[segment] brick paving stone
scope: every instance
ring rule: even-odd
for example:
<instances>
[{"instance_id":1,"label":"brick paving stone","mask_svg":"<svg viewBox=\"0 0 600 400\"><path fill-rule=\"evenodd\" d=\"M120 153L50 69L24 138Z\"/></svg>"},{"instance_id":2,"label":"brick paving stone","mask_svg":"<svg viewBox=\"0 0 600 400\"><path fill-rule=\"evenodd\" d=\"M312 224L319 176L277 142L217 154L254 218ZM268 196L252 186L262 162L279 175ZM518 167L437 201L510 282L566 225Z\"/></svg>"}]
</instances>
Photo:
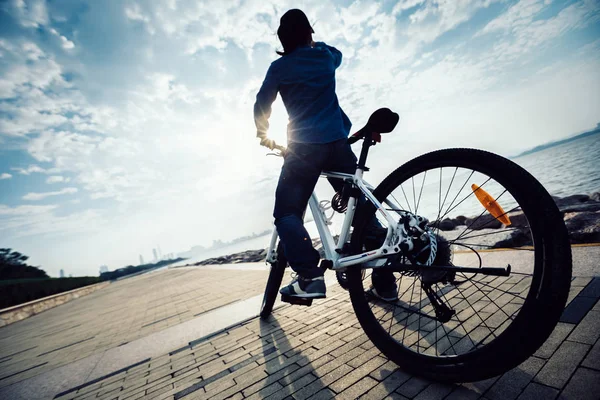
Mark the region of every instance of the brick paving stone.
<instances>
[{"instance_id":1,"label":"brick paving stone","mask_svg":"<svg viewBox=\"0 0 600 400\"><path fill-rule=\"evenodd\" d=\"M388 376L365 394L365 399L382 399L389 395L394 393L394 391L411 378L411 375L403 371L398 369Z\"/></svg>"},{"instance_id":2,"label":"brick paving stone","mask_svg":"<svg viewBox=\"0 0 600 400\"><path fill-rule=\"evenodd\" d=\"M275 382L268 385L264 386L259 390L255 392L249 396L245 397L246 399L253 400L258 399L262 399L282 389L283 389L283 387L280 383L276 382Z\"/></svg>"},{"instance_id":3,"label":"brick paving stone","mask_svg":"<svg viewBox=\"0 0 600 400\"><path fill-rule=\"evenodd\" d=\"M593 369L600 370L600 340L598 340L586 357L582 364L582 366Z\"/></svg>"},{"instance_id":4,"label":"brick paving stone","mask_svg":"<svg viewBox=\"0 0 600 400\"><path fill-rule=\"evenodd\" d=\"M375 357L381 354L381 352L377 349L365 349L366 351L359 356L349 361L346 363L352 367L357 368L364 364Z\"/></svg>"},{"instance_id":5,"label":"brick paving stone","mask_svg":"<svg viewBox=\"0 0 600 400\"><path fill-rule=\"evenodd\" d=\"M414 400L442 400L454 389L454 385L439 383L433 383L427 387L416 396Z\"/></svg>"},{"instance_id":6,"label":"brick paving stone","mask_svg":"<svg viewBox=\"0 0 600 400\"><path fill-rule=\"evenodd\" d=\"M409 380L399 387L396 391L404 396L409 398L413 398L416 396L429 385L432 383L432 382L423 378L415 377L411 377Z\"/></svg>"},{"instance_id":7,"label":"brick paving stone","mask_svg":"<svg viewBox=\"0 0 600 400\"><path fill-rule=\"evenodd\" d=\"M292 395L292 398L296 400L304 400L309 398L315 394L326 387L322 380L317 379L311 383L303 388L299 390Z\"/></svg>"},{"instance_id":8,"label":"brick paving stone","mask_svg":"<svg viewBox=\"0 0 600 400\"><path fill-rule=\"evenodd\" d=\"M597 300L596 298L580 296L576 296L571 302L565 309L563 313L560 318L560 322L564 322L568 323L577 324L582 320L587 313L595 304Z\"/></svg>"},{"instance_id":9,"label":"brick paving stone","mask_svg":"<svg viewBox=\"0 0 600 400\"><path fill-rule=\"evenodd\" d=\"M558 397L561 400L598 400L600 397L600 372L585 368L578 368L567 385Z\"/></svg>"},{"instance_id":10,"label":"brick paving stone","mask_svg":"<svg viewBox=\"0 0 600 400\"><path fill-rule=\"evenodd\" d=\"M443 400L475 400L481 398L480 394L467 388L463 386L458 386Z\"/></svg>"},{"instance_id":11,"label":"brick paving stone","mask_svg":"<svg viewBox=\"0 0 600 400\"><path fill-rule=\"evenodd\" d=\"M544 365L544 360L535 357L531 357L517 367L506 373L501 377L496 382L486 393L486 397L492 400L511 400L516 399L523 390Z\"/></svg>"},{"instance_id":12,"label":"brick paving stone","mask_svg":"<svg viewBox=\"0 0 600 400\"><path fill-rule=\"evenodd\" d=\"M595 277L583 290L580 294L580 296L595 298L597 299L600 298L600 277Z\"/></svg>"},{"instance_id":13,"label":"brick paving stone","mask_svg":"<svg viewBox=\"0 0 600 400\"><path fill-rule=\"evenodd\" d=\"M574 287L583 287L587 286L588 283L591 282L592 278L588 277L574 277L572 281L571 282L571 286Z\"/></svg>"},{"instance_id":14,"label":"brick paving stone","mask_svg":"<svg viewBox=\"0 0 600 400\"><path fill-rule=\"evenodd\" d=\"M591 346L573 342L565 341L548 361L536 377L535 381L554 388L561 389L567 382L571 375L587 353Z\"/></svg>"},{"instance_id":15,"label":"brick paving stone","mask_svg":"<svg viewBox=\"0 0 600 400\"><path fill-rule=\"evenodd\" d=\"M309 400L326 400L335 398L336 393L332 391L328 388L326 388L321 390L314 395L309 398Z\"/></svg>"},{"instance_id":16,"label":"brick paving stone","mask_svg":"<svg viewBox=\"0 0 600 400\"><path fill-rule=\"evenodd\" d=\"M281 400L301 389L309 384L318 378L311 374L307 374L301 378L287 385L278 391L265 398L271 400Z\"/></svg>"},{"instance_id":17,"label":"brick paving stone","mask_svg":"<svg viewBox=\"0 0 600 400\"><path fill-rule=\"evenodd\" d=\"M385 363L387 361L383 358L377 355L377 357L369 361L363 365L357 368L329 386L331 389L337 393L341 392L359 380L364 376Z\"/></svg>"},{"instance_id":18,"label":"brick paving stone","mask_svg":"<svg viewBox=\"0 0 600 400\"><path fill-rule=\"evenodd\" d=\"M559 392L558 390L547 386L532 382L527 386L523 392L516 400L551 400L555 399Z\"/></svg>"},{"instance_id":19,"label":"brick paving stone","mask_svg":"<svg viewBox=\"0 0 600 400\"><path fill-rule=\"evenodd\" d=\"M366 376L354 384L337 395L336 398L341 399L356 399L379 383L369 376Z\"/></svg>"},{"instance_id":20,"label":"brick paving stone","mask_svg":"<svg viewBox=\"0 0 600 400\"><path fill-rule=\"evenodd\" d=\"M550 358L555 351L571 332L575 326L574 324L559 322L549 337L543 345L536 351L535 356L547 359Z\"/></svg>"},{"instance_id":21,"label":"brick paving stone","mask_svg":"<svg viewBox=\"0 0 600 400\"><path fill-rule=\"evenodd\" d=\"M570 335L568 339L572 341L589 344L594 344L600 337L600 312L591 310L587 314Z\"/></svg>"},{"instance_id":22,"label":"brick paving stone","mask_svg":"<svg viewBox=\"0 0 600 400\"><path fill-rule=\"evenodd\" d=\"M485 380L473 382L465 383L461 384L462 387L464 387L470 391L477 393L481 395L487 391L500 377L494 377Z\"/></svg>"},{"instance_id":23,"label":"brick paving stone","mask_svg":"<svg viewBox=\"0 0 600 400\"><path fill-rule=\"evenodd\" d=\"M394 392L384 398L384 400L408 400L408 398L398 393Z\"/></svg>"},{"instance_id":24,"label":"brick paving stone","mask_svg":"<svg viewBox=\"0 0 600 400\"><path fill-rule=\"evenodd\" d=\"M389 361L384 364L370 373L370 376L378 381L382 381L397 370L399 368L394 362L390 361Z\"/></svg>"}]
</instances>

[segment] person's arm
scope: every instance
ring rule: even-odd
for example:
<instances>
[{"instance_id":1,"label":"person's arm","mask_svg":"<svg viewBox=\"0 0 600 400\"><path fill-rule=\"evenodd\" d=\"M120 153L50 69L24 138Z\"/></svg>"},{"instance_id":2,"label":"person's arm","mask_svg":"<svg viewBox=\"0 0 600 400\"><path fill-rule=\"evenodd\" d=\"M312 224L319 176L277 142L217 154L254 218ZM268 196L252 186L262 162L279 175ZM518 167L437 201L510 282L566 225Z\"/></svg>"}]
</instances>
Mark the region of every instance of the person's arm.
<instances>
[{"instance_id":1,"label":"person's arm","mask_svg":"<svg viewBox=\"0 0 600 400\"><path fill-rule=\"evenodd\" d=\"M278 81L272 64L268 70L262 85L256 97L256 101L254 107L254 117L257 130L257 137L261 138L261 143L263 146L267 135L269 124L268 120L271 114L271 107L276 98L278 90Z\"/></svg>"},{"instance_id":2,"label":"person's arm","mask_svg":"<svg viewBox=\"0 0 600 400\"><path fill-rule=\"evenodd\" d=\"M342 59L342 54L339 50L332 46L327 45L323 42L315 42L313 47L322 48L326 48L332 55L334 61L334 65L336 69L337 68L341 65Z\"/></svg>"}]
</instances>

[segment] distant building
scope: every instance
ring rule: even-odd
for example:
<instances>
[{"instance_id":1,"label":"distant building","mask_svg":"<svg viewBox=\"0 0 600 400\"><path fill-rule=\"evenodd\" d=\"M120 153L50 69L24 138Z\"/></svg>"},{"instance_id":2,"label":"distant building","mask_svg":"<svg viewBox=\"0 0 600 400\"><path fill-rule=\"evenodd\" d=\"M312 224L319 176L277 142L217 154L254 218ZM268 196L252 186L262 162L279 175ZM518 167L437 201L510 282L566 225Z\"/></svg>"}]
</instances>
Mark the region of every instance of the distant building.
<instances>
[{"instance_id":1,"label":"distant building","mask_svg":"<svg viewBox=\"0 0 600 400\"><path fill-rule=\"evenodd\" d=\"M143 257L140 253L139 257L139 261L140 265L144 265L145 264L144 261Z\"/></svg>"},{"instance_id":2,"label":"distant building","mask_svg":"<svg viewBox=\"0 0 600 400\"><path fill-rule=\"evenodd\" d=\"M101 267L100 265L99 272L100 274L105 273L109 271L107 266L106 265L102 265Z\"/></svg>"},{"instance_id":3,"label":"distant building","mask_svg":"<svg viewBox=\"0 0 600 400\"><path fill-rule=\"evenodd\" d=\"M65 276L64 270L62 269L60 269L59 273L59 277L62 278L66 277Z\"/></svg>"},{"instance_id":4,"label":"distant building","mask_svg":"<svg viewBox=\"0 0 600 400\"><path fill-rule=\"evenodd\" d=\"M154 262L157 262L158 261L158 257L156 248L153 249Z\"/></svg>"}]
</instances>

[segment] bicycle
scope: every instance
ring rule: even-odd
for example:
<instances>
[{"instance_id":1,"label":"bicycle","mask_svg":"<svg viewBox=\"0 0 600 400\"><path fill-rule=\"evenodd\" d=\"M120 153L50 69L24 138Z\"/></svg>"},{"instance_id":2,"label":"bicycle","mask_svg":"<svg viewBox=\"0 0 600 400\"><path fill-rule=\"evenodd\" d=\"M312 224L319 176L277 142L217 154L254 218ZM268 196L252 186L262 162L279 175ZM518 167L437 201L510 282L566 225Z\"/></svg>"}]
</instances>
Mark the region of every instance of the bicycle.
<instances>
[{"instance_id":1,"label":"bicycle","mask_svg":"<svg viewBox=\"0 0 600 400\"><path fill-rule=\"evenodd\" d=\"M422 155L397 168L375 188L363 180L369 149L396 126L399 117L387 109L381 109L373 113L364 127L348 139L350 143L363 140L356 173L348 174L326 171L321 176L345 181L344 193L337 193L332 200L336 210L345 214L338 240L334 239L328 227L328 220L314 192L308 202L326 255L320 265L334 271L342 287L348 290L357 319L367 336L384 355L407 371L435 380L449 382L465 382L486 379L503 373L523 362L541 346L555 327L565 306L570 286L572 265L568 235L561 215L550 195L534 177L512 161L488 152L472 149L445 149ZM287 264L274 230L267 254L267 261L271 266L260 314L265 320L271 313ZM398 289L398 301L391 302L380 301L368 292L370 270L383 267L394 272ZM386 239L375 249L365 246L366 226L375 214L387 231ZM293 304L311 305L312 299L281 298ZM479 215L466 219L461 213L473 213L476 208ZM357 208L358 198L362 195L367 200ZM448 223L459 227L449 231ZM285 148L276 146L281 155Z\"/></svg>"}]
</instances>

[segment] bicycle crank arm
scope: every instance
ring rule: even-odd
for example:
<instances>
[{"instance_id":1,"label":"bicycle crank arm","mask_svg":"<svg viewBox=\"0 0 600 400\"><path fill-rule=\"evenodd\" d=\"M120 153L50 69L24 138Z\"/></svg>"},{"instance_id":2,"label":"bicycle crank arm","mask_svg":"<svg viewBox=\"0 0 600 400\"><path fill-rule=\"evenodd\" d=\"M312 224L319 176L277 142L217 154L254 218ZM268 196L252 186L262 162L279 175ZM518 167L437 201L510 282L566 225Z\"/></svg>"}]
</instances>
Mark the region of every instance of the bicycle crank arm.
<instances>
[{"instance_id":1,"label":"bicycle crank arm","mask_svg":"<svg viewBox=\"0 0 600 400\"><path fill-rule=\"evenodd\" d=\"M496 267L483 267L479 268L471 267L429 265L431 266L420 265L400 264L400 265L380 267L375 269L388 270L394 272L419 271L429 270L430 271L436 271L472 273L496 276L510 276L511 270L510 263L506 268Z\"/></svg>"}]
</instances>

